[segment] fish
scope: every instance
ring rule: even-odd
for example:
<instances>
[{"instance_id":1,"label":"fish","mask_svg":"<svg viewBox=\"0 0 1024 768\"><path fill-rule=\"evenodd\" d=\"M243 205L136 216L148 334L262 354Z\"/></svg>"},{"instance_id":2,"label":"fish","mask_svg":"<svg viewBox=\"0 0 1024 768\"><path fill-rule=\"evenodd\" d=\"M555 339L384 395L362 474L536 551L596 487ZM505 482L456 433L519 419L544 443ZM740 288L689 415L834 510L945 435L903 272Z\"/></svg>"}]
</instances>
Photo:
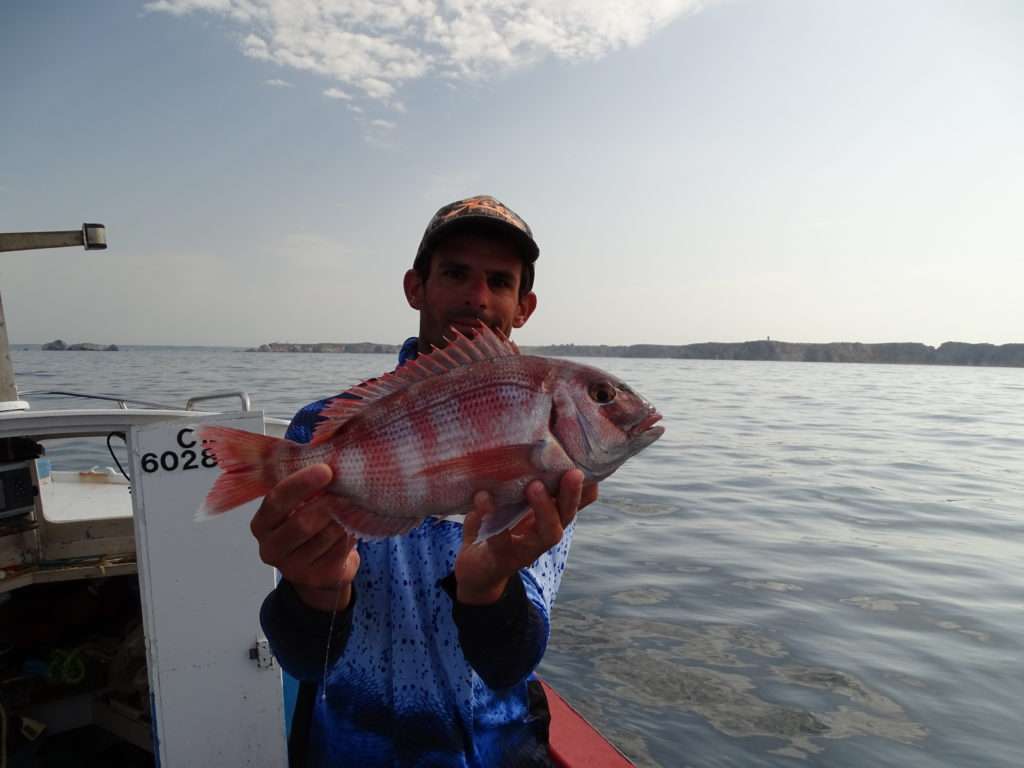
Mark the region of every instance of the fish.
<instances>
[{"instance_id":1,"label":"fish","mask_svg":"<svg viewBox=\"0 0 1024 768\"><path fill-rule=\"evenodd\" d=\"M401 535L417 527L426 517L447 518L470 513L476 492L490 491L496 508L483 519L476 541L481 541L514 526L529 510L524 489L536 478L554 495L564 472L578 467L587 483L600 482L663 435L662 416L653 405L618 378L594 367L560 359L521 354L514 342L483 323L467 335L453 328L454 338L392 371L353 387L326 406L308 444L215 425L200 427L199 437L222 471L196 516L208 519L266 494L281 480L305 467L324 462L332 468L334 478L321 493L336 503L330 505L335 520L358 538L372 540Z\"/></svg>"}]
</instances>

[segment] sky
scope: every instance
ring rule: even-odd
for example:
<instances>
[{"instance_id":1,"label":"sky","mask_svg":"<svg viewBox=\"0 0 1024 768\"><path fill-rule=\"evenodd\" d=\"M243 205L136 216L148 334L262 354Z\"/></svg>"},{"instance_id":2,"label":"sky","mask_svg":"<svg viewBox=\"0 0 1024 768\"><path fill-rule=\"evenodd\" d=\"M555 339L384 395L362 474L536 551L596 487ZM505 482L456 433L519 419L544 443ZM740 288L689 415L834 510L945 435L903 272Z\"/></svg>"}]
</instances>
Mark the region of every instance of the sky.
<instances>
[{"instance_id":1,"label":"sky","mask_svg":"<svg viewBox=\"0 0 1024 768\"><path fill-rule=\"evenodd\" d=\"M524 344L666 344L763 339L806 341L1024 343L1024 3L1009 1L869 0L184 0L77 2L7 0L0 9L0 232L74 229L87 220L107 225L108 250L61 249L0 254L0 289L11 343L72 342L250 346L268 342L372 341L395 344L418 329L400 287L427 222L439 206L473 194L493 194L528 220L538 240L537 312L515 338Z\"/></svg>"}]
</instances>

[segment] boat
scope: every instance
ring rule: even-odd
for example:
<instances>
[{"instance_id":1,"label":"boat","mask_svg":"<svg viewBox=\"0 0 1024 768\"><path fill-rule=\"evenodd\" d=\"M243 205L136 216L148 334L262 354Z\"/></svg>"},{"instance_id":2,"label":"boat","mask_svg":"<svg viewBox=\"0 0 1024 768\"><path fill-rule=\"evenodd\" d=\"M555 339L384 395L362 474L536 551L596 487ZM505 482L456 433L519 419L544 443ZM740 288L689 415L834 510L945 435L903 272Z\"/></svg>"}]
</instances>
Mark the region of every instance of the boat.
<instances>
[{"instance_id":1,"label":"boat","mask_svg":"<svg viewBox=\"0 0 1024 768\"><path fill-rule=\"evenodd\" d=\"M631 768L634 764L609 741L556 691L543 679L541 683L547 699L551 717L549 747L552 759L558 768Z\"/></svg>"},{"instance_id":2,"label":"boat","mask_svg":"<svg viewBox=\"0 0 1024 768\"><path fill-rule=\"evenodd\" d=\"M10 366L0 305L0 766L114 764L132 766L287 766L288 706L283 678L258 623L259 605L277 580L275 572L256 558L248 524L255 507L198 528L192 516L217 476L216 464L194 437L199 424L216 423L282 437L288 423L253 408L247 392L238 390L199 394L172 406L118 395L53 390L18 393ZM559 768L622 768L632 764L545 682L551 717L551 753ZM114 466L72 471L51 465L46 444L66 437L105 441ZM0 251L12 245L106 247L103 225L85 224L80 232L20 233L21 241L0 234ZM53 397L86 404L82 407L51 409L32 407ZM126 446L127 466L120 465L113 440Z\"/></svg>"}]
</instances>

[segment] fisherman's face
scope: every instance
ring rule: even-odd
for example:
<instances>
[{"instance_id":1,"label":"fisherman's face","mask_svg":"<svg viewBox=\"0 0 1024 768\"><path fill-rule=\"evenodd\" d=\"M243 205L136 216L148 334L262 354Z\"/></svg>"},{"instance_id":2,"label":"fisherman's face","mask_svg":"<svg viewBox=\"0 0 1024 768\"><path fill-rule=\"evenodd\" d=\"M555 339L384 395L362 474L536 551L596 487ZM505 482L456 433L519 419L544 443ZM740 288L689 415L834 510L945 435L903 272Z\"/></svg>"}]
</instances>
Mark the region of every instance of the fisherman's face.
<instances>
[{"instance_id":1,"label":"fisherman's face","mask_svg":"<svg viewBox=\"0 0 1024 768\"><path fill-rule=\"evenodd\" d=\"M424 281L414 269L405 274L404 287L409 304L420 312L419 340L421 351L428 351L431 345L444 347L445 337L453 338L453 329L470 336L474 327L480 321L510 337L512 329L524 325L536 307L536 296L532 291L520 296L520 285L523 263L518 249L510 242L471 234L457 234L440 242L432 252L428 278Z\"/></svg>"}]
</instances>

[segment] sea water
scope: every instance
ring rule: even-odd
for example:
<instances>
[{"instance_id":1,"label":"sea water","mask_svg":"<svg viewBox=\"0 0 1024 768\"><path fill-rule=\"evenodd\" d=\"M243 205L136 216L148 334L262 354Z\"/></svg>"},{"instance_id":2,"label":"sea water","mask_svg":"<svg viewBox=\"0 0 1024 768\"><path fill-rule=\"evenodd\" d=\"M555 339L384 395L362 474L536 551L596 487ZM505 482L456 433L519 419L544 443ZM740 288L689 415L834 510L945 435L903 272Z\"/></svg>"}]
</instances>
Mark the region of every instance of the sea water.
<instances>
[{"instance_id":1,"label":"sea water","mask_svg":"<svg viewBox=\"0 0 1024 768\"><path fill-rule=\"evenodd\" d=\"M552 637L539 673L640 766L976 766L1014 768L1024 765L1024 438L1024 369L588 358L586 362L620 375L664 413L665 436L601 485L599 500L580 514L570 560L553 615ZM391 356L247 353L229 348L130 348L114 353L52 352L16 347L11 351L20 390L67 389L120 394L181 406L190 395L243 388L266 414L289 418L298 407L393 367ZM52 462L63 468L113 464L105 445L69 439L48 449ZM29 396L35 408L82 406L65 398Z\"/></svg>"}]
</instances>

